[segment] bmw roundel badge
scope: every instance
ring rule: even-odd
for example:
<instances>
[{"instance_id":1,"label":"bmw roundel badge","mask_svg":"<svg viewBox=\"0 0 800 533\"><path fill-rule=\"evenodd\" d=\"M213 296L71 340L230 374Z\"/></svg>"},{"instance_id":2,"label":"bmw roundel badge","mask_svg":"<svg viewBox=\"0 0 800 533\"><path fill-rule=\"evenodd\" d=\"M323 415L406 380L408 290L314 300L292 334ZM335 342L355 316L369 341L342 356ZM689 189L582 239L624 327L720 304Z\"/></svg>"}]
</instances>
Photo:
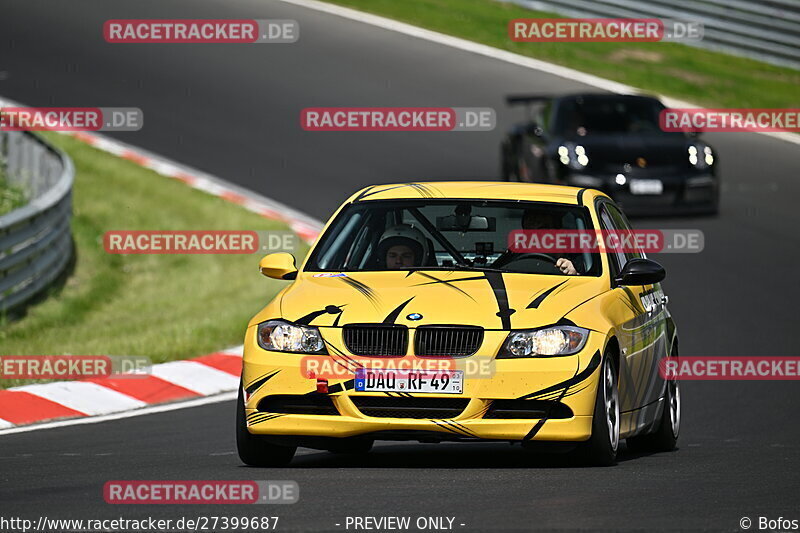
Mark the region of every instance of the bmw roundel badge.
<instances>
[{"instance_id":1,"label":"bmw roundel badge","mask_svg":"<svg viewBox=\"0 0 800 533\"><path fill-rule=\"evenodd\" d=\"M412 313L408 315L407 315L406 319L414 321L422 319L423 317L421 314L417 313Z\"/></svg>"}]
</instances>

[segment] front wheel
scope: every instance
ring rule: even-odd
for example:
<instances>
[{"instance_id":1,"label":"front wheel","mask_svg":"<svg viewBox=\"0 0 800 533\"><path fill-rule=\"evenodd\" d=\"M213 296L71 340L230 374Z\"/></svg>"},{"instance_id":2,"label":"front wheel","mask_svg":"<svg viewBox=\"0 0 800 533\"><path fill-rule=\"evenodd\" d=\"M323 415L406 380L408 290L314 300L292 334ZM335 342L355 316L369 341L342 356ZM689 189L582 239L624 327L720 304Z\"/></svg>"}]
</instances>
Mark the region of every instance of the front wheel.
<instances>
[{"instance_id":1,"label":"front wheel","mask_svg":"<svg viewBox=\"0 0 800 533\"><path fill-rule=\"evenodd\" d=\"M609 466L615 464L619 442L620 420L618 389L618 376L611 352L605 352L600 378L598 385L596 401L592 423L592 434L589 440L580 444L576 451L580 460L588 465L597 466Z\"/></svg>"},{"instance_id":2,"label":"front wheel","mask_svg":"<svg viewBox=\"0 0 800 533\"><path fill-rule=\"evenodd\" d=\"M251 434L247 428L242 387L240 383L237 403L236 426L236 441L238 454L242 462L250 466L261 467L283 467L290 463L296 451L296 447L282 446L268 442L263 436Z\"/></svg>"}]
</instances>

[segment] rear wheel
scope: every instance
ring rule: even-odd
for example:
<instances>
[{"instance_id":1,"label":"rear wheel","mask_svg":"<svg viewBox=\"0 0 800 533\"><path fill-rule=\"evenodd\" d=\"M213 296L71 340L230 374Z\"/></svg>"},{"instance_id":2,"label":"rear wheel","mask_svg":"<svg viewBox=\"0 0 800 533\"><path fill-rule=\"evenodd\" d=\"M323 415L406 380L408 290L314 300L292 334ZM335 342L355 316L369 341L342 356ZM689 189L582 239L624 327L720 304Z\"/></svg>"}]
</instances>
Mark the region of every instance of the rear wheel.
<instances>
[{"instance_id":1,"label":"rear wheel","mask_svg":"<svg viewBox=\"0 0 800 533\"><path fill-rule=\"evenodd\" d=\"M580 444L576 451L580 460L588 465L599 466L609 466L615 464L619 441L620 421L618 390L618 377L611 352L606 352L603 358L603 363L597 391L597 395L592 424L592 434L589 440Z\"/></svg>"},{"instance_id":2,"label":"rear wheel","mask_svg":"<svg viewBox=\"0 0 800 533\"><path fill-rule=\"evenodd\" d=\"M626 442L629 449L640 452L665 452L675 449L680 430L681 408L680 386L678 380L667 380L662 416L658 428L654 433L628 438Z\"/></svg>"},{"instance_id":3,"label":"rear wheel","mask_svg":"<svg viewBox=\"0 0 800 533\"><path fill-rule=\"evenodd\" d=\"M242 387L240 383L237 403L236 428L236 441L238 454L242 462L250 466L261 467L280 467L288 465L291 461L296 451L296 447L281 446L268 442L264 436L250 434L247 428Z\"/></svg>"}]
</instances>

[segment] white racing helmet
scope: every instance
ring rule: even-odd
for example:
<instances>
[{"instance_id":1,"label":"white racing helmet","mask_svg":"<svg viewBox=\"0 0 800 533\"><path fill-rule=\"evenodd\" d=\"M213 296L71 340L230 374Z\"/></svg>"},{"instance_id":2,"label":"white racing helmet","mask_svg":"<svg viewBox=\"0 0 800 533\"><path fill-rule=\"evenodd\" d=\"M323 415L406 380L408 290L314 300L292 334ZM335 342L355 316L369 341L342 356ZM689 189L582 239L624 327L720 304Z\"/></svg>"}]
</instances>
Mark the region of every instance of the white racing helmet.
<instances>
[{"instance_id":1,"label":"white racing helmet","mask_svg":"<svg viewBox=\"0 0 800 533\"><path fill-rule=\"evenodd\" d=\"M405 245L414 250L417 266L425 265L428 258L428 241L424 234L418 229L408 224L397 224L385 230L380 239L378 245L378 251L382 262L383 261L389 248L396 245Z\"/></svg>"}]
</instances>

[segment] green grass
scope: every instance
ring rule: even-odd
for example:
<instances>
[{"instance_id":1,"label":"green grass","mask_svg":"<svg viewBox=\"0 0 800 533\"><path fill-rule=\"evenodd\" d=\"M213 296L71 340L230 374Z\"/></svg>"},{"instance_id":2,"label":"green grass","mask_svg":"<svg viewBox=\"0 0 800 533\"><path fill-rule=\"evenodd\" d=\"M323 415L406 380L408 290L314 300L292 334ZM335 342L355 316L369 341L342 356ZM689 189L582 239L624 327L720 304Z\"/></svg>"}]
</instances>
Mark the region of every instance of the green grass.
<instances>
[{"instance_id":1,"label":"green grass","mask_svg":"<svg viewBox=\"0 0 800 533\"><path fill-rule=\"evenodd\" d=\"M286 283L265 278L257 272L258 254L228 255L114 255L104 252L103 235L108 230L287 230L285 225L265 219L240 207L93 148L66 136L48 135L49 139L66 151L75 163L73 234L77 250L77 260L74 272L62 287L41 303L31 307L23 318L0 325L0 354L30 355L57 354L150 356L155 362L187 358L242 343L247 322ZM0 388L15 385L19 382L0 381ZM303 244L302 255L308 250Z\"/></svg>"},{"instance_id":2,"label":"green grass","mask_svg":"<svg viewBox=\"0 0 800 533\"><path fill-rule=\"evenodd\" d=\"M26 204L26 197L24 189L18 186L9 184L3 172L2 166L0 166L0 216L8 213Z\"/></svg>"},{"instance_id":3,"label":"green grass","mask_svg":"<svg viewBox=\"0 0 800 533\"><path fill-rule=\"evenodd\" d=\"M520 18L559 17L555 14L533 11L514 5L485 0L327 0L329 2L384 16L443 33L569 67L656 93L667 95L711 107L743 107L786 108L798 107L800 99L800 71L674 43L518 43L510 40L507 31L508 20Z\"/></svg>"}]
</instances>

